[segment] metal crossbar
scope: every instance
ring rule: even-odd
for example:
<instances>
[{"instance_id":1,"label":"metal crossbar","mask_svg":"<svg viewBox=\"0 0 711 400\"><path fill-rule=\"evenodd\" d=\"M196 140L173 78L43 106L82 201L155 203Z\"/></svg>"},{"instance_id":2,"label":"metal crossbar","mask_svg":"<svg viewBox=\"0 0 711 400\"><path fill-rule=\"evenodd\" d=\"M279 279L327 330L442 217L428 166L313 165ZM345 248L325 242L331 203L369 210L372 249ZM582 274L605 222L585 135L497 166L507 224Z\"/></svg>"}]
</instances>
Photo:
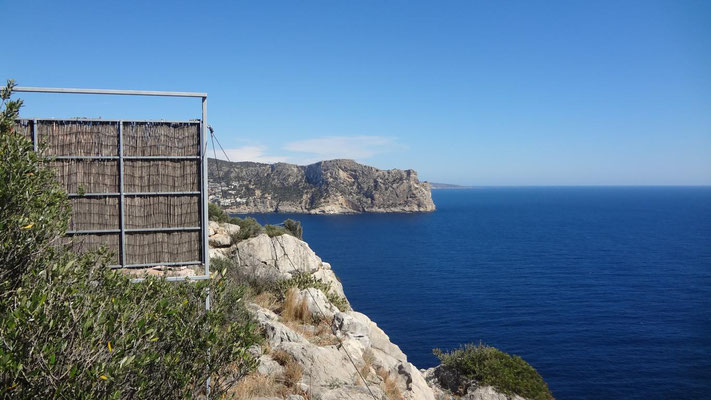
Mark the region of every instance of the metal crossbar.
<instances>
[{"instance_id":1,"label":"metal crossbar","mask_svg":"<svg viewBox=\"0 0 711 400\"><path fill-rule=\"evenodd\" d=\"M188 92L158 91L130 90L102 89L70 88L33 87L17 86L13 88L13 92L25 92L48 93L73 94L89 94L112 95L152 96L177 97L187 97L206 98L208 93Z\"/></svg>"}]
</instances>

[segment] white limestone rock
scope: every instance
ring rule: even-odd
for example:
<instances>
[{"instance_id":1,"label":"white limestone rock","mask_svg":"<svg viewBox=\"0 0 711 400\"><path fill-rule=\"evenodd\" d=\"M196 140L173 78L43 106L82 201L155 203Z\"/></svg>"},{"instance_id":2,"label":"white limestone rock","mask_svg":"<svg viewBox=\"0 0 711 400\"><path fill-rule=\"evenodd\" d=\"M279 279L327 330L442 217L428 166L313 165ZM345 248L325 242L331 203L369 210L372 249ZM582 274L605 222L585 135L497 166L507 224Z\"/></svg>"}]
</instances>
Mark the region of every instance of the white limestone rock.
<instances>
[{"instance_id":1,"label":"white limestone rock","mask_svg":"<svg viewBox=\"0 0 711 400\"><path fill-rule=\"evenodd\" d=\"M263 375L269 375L278 376L284 373L284 367L277 363L273 358L268 355L263 355L258 358L259 364L257 372Z\"/></svg>"},{"instance_id":2,"label":"white limestone rock","mask_svg":"<svg viewBox=\"0 0 711 400\"><path fill-rule=\"evenodd\" d=\"M232 242L230 236L224 233L217 233L209 237L209 246L217 248L222 248L229 247Z\"/></svg>"},{"instance_id":3,"label":"white limestone rock","mask_svg":"<svg viewBox=\"0 0 711 400\"><path fill-rule=\"evenodd\" d=\"M230 236L234 234L239 233L240 229L240 226L238 225L227 223L221 223L220 225L223 230L224 228L225 233Z\"/></svg>"},{"instance_id":4,"label":"white limestone rock","mask_svg":"<svg viewBox=\"0 0 711 400\"><path fill-rule=\"evenodd\" d=\"M462 397L463 400L527 400L522 397L517 395L506 395L497 391L491 386L481 386L483 387L470 388L465 396Z\"/></svg>"},{"instance_id":5,"label":"white limestone rock","mask_svg":"<svg viewBox=\"0 0 711 400\"><path fill-rule=\"evenodd\" d=\"M361 400L374 400L368 389L363 386L348 385L346 386L328 390L321 395L321 400L340 400L344 399ZM371 385L371 390L377 399L386 398L385 395L379 387Z\"/></svg>"},{"instance_id":6,"label":"white limestone rock","mask_svg":"<svg viewBox=\"0 0 711 400\"><path fill-rule=\"evenodd\" d=\"M346 297L343 288L342 284L335 274L332 270L330 264L326 262L322 262L321 267L311 274L316 278L327 284L330 284L331 291L339 296L344 298Z\"/></svg>"},{"instance_id":7,"label":"white limestone rock","mask_svg":"<svg viewBox=\"0 0 711 400\"><path fill-rule=\"evenodd\" d=\"M275 346L287 342L303 343L307 342L305 338L296 332L279 322L279 317L271 311L254 304L250 303L247 307L250 312L263 330L266 338L271 346Z\"/></svg>"},{"instance_id":8,"label":"white limestone rock","mask_svg":"<svg viewBox=\"0 0 711 400\"><path fill-rule=\"evenodd\" d=\"M290 235L283 235L272 238L265 234L261 234L256 237L241 241L237 246L238 266L244 269L246 273L258 279L277 280L290 279L295 272L313 273L324 267L321 259L312 251L306 243Z\"/></svg>"},{"instance_id":9,"label":"white limestone rock","mask_svg":"<svg viewBox=\"0 0 711 400\"><path fill-rule=\"evenodd\" d=\"M299 290L297 301L305 301L307 308L312 315L320 319L328 320L332 320L334 315L338 310L335 306L331 304L324 293L320 289L312 288Z\"/></svg>"},{"instance_id":10,"label":"white limestone rock","mask_svg":"<svg viewBox=\"0 0 711 400\"><path fill-rule=\"evenodd\" d=\"M332 330L334 334L340 338L350 338L361 342L365 347L369 347L371 344L369 334L370 330L368 325L359 319L355 318L350 314L354 312L340 312L335 314L332 324Z\"/></svg>"}]
</instances>

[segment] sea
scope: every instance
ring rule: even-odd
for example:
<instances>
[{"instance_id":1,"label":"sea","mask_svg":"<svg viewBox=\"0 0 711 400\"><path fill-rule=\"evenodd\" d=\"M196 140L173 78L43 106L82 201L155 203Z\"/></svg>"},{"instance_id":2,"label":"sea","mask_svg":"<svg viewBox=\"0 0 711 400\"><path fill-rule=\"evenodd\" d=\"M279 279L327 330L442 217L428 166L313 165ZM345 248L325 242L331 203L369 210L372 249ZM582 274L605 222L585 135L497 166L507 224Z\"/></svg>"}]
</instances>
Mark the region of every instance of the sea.
<instances>
[{"instance_id":1,"label":"sea","mask_svg":"<svg viewBox=\"0 0 711 400\"><path fill-rule=\"evenodd\" d=\"M271 214L252 215L262 223L278 223L289 217L302 222L305 240L324 261L330 262L355 310L365 313L381 327L419 369L439 364L431 349L451 350L465 343L484 343L522 357L538 370L557 399L711 399L711 187L496 187L459 190L433 190L436 212L404 214L315 215Z\"/></svg>"}]
</instances>

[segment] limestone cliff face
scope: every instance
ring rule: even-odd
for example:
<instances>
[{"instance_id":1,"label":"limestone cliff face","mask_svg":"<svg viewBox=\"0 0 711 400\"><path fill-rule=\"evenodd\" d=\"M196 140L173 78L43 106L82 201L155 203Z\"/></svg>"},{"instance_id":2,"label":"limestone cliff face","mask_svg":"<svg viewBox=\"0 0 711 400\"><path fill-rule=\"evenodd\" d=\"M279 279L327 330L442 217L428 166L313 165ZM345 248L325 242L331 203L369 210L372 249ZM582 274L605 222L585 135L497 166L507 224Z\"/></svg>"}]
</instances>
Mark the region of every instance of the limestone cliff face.
<instances>
[{"instance_id":1,"label":"limestone cliff face","mask_svg":"<svg viewBox=\"0 0 711 400\"><path fill-rule=\"evenodd\" d=\"M209 159L210 198L229 212L237 213L282 212L324 214L375 212L421 212L432 211L436 208L431 197L430 185L426 182L420 182L414 170L382 170L357 163L352 160L328 160L305 166L282 163L266 164L247 162L231 162Z\"/></svg>"},{"instance_id":2,"label":"limestone cliff face","mask_svg":"<svg viewBox=\"0 0 711 400\"><path fill-rule=\"evenodd\" d=\"M408 361L407 357L379 326L366 315L352 309L348 303L343 287L330 266L314 253L307 243L289 235L270 237L264 234L234 244L229 234L239 231L239 226L210 222L210 257L231 260L230 266L254 282L276 282L291 278L296 274L307 274L329 286L326 294L320 288L310 287L296 291L294 304L302 304L311 316L305 320L296 320L285 312L285 306L277 304L267 298L252 298L247 307L255 321L261 328L265 343L249 350L259 361L258 370L243 379L227 394L243 400L302 400L311 399L334 400L348 399L361 400L384 399L417 400L526 400L520 397L503 395L491 387L474 385L465 396L454 396L447 390L449 385L456 385L452 379L440 379L444 374L436 368L421 371ZM331 303L332 295L344 299L346 303Z\"/></svg>"}]
</instances>

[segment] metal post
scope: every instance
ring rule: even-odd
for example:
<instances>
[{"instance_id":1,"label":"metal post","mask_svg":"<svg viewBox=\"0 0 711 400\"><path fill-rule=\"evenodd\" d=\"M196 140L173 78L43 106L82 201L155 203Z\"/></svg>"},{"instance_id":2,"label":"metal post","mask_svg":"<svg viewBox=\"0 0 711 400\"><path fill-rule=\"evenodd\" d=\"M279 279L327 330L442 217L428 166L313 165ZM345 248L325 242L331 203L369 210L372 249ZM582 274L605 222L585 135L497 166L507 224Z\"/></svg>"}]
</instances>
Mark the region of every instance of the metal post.
<instances>
[{"instance_id":1,"label":"metal post","mask_svg":"<svg viewBox=\"0 0 711 400\"><path fill-rule=\"evenodd\" d=\"M123 147L123 121L118 121L118 144L119 188L119 208L120 230L120 239L119 243L120 249L120 264L123 268L127 265L126 254L125 227L125 215L124 192L124 170Z\"/></svg>"},{"instance_id":2,"label":"metal post","mask_svg":"<svg viewBox=\"0 0 711 400\"><path fill-rule=\"evenodd\" d=\"M201 173L202 193L202 242L203 258L205 275L210 276L209 259L208 232L208 179L207 138L207 123L206 119L207 115L207 96L202 97L202 117L200 137L201 141L201 149L202 169ZM206 306L209 310L209 294L206 300Z\"/></svg>"},{"instance_id":3,"label":"metal post","mask_svg":"<svg viewBox=\"0 0 711 400\"><path fill-rule=\"evenodd\" d=\"M208 225L208 179L207 138L207 98L205 95L202 99L202 115L200 131L201 162L202 204L202 245L204 268L205 274L209 280L210 270L209 266ZM206 381L206 397L210 399L211 380L208 374ZM206 312L210 310L210 292L208 286L205 302Z\"/></svg>"},{"instance_id":4,"label":"metal post","mask_svg":"<svg viewBox=\"0 0 711 400\"><path fill-rule=\"evenodd\" d=\"M38 120L34 119L32 125L32 133L33 149L36 154L38 151L37 131L37 121Z\"/></svg>"}]
</instances>

